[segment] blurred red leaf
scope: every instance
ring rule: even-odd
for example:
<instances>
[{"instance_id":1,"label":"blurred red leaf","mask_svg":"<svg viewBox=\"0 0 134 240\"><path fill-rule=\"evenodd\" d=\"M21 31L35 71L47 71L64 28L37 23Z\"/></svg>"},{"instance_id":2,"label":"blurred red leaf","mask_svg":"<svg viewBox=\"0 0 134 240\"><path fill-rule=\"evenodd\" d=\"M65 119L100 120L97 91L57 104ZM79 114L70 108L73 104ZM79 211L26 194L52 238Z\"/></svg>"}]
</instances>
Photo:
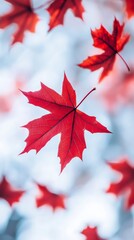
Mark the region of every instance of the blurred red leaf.
<instances>
[{"instance_id":1,"label":"blurred red leaf","mask_svg":"<svg viewBox=\"0 0 134 240\"><path fill-rule=\"evenodd\" d=\"M10 112L11 108L12 108L13 100L12 95L8 94L9 95L0 96L0 113L3 113Z\"/></svg>"},{"instance_id":2,"label":"blurred red leaf","mask_svg":"<svg viewBox=\"0 0 134 240\"><path fill-rule=\"evenodd\" d=\"M58 208L63 208L64 210L65 206L65 202L66 196L62 194L57 194L50 191L48 189L46 186L43 186L39 184L37 184L39 191L39 195L36 199L36 203L37 207L42 207L40 206L48 205L52 207L53 209L54 210Z\"/></svg>"},{"instance_id":3,"label":"blurred red leaf","mask_svg":"<svg viewBox=\"0 0 134 240\"><path fill-rule=\"evenodd\" d=\"M120 25L119 21L115 18L113 25L113 30L112 34L109 33L103 26L103 25L98 29L94 30L96 31L91 30L91 34L93 38L94 42L93 46L94 46L103 50L105 51L101 54L95 55L90 57L90 56L86 59L80 64L78 64L78 66L89 69L89 70L93 71L97 70L102 67L104 69L103 70L99 79L99 82L103 80L109 73L113 68L113 67L115 60L116 54L118 54L123 61L127 67L128 70L130 70L127 64L120 54L118 53L123 49L124 45L128 42L130 36L128 34L124 35L121 34L123 34L124 24Z\"/></svg>"},{"instance_id":4,"label":"blurred red leaf","mask_svg":"<svg viewBox=\"0 0 134 240\"><path fill-rule=\"evenodd\" d=\"M59 146L58 155L60 158L61 168L61 172L70 161L73 157L79 157L81 160L83 151L86 147L84 136L84 129L92 133L103 132L109 133L106 127L97 122L95 116L89 116L82 112L77 109L84 100L94 89L89 92L77 106L76 103L76 95L74 90L68 80L66 76L64 76L64 79L62 91L62 95L60 95L56 92L46 86L42 82L40 91L32 92L22 92L28 99L31 104L41 107L51 112L51 113L34 120L30 122L27 125L23 126L29 130L29 135L25 141L27 143L25 148L22 153L28 152L32 149L35 149L37 153L41 148L45 146L48 141L54 136L61 133L61 138Z\"/></svg>"},{"instance_id":5,"label":"blurred red leaf","mask_svg":"<svg viewBox=\"0 0 134 240\"><path fill-rule=\"evenodd\" d=\"M33 11L32 5L30 0L5 0L10 3L11 3L13 8L12 8L10 12L2 16L0 16L0 28L5 28L13 23L18 24L17 29L14 34L13 36L12 43L13 44L17 42L22 42L24 37L24 32L28 30L29 31L34 32L35 30L36 23L37 23L39 19L37 15Z\"/></svg>"},{"instance_id":6,"label":"blurred red leaf","mask_svg":"<svg viewBox=\"0 0 134 240\"><path fill-rule=\"evenodd\" d=\"M11 207L14 203L19 202L20 199L25 192L26 191L18 190L9 183L5 177L4 176L0 183L0 197L1 199L5 199L9 204Z\"/></svg>"},{"instance_id":7,"label":"blurred red leaf","mask_svg":"<svg viewBox=\"0 0 134 240\"><path fill-rule=\"evenodd\" d=\"M130 18L134 16L134 1L132 0L125 0L126 4L126 10L128 18Z\"/></svg>"},{"instance_id":8,"label":"blurred red leaf","mask_svg":"<svg viewBox=\"0 0 134 240\"><path fill-rule=\"evenodd\" d=\"M12 108L15 101L15 97L20 94L19 88L24 87L24 81L23 81L18 78L19 79L17 79L13 82L15 83L11 85L13 86L7 86L10 88L6 89L10 92L0 95L0 114L2 113L6 113L11 111Z\"/></svg>"},{"instance_id":9,"label":"blurred red leaf","mask_svg":"<svg viewBox=\"0 0 134 240\"><path fill-rule=\"evenodd\" d=\"M86 239L84 240L103 240L101 237L100 238L97 232L97 227L90 227L88 226L81 232L84 236L85 234Z\"/></svg>"},{"instance_id":10,"label":"blurred red leaf","mask_svg":"<svg viewBox=\"0 0 134 240\"><path fill-rule=\"evenodd\" d=\"M53 28L61 24L63 24L64 16L69 8L70 9L71 9L76 17L78 17L82 19L82 14L84 11L84 9L81 2L83 1L81 0L56 0L51 3L51 4L47 9L50 15L50 19L49 26L50 26L49 31Z\"/></svg>"},{"instance_id":11,"label":"blurred red leaf","mask_svg":"<svg viewBox=\"0 0 134 240\"><path fill-rule=\"evenodd\" d=\"M116 195L117 196L121 195L125 195L126 197L126 209L128 209L132 207L134 203L134 166L131 166L128 160L129 159L123 159L117 162L113 162L115 163L109 162L108 164L113 170L119 172L121 176L120 177L119 181L116 182L111 184L107 190L107 193L112 193Z\"/></svg>"},{"instance_id":12,"label":"blurred red leaf","mask_svg":"<svg viewBox=\"0 0 134 240\"><path fill-rule=\"evenodd\" d=\"M123 73L125 72L120 71L120 69L115 69L115 70L111 75L111 76L107 81L107 82L100 91L99 98L101 97L108 110L108 111L113 112L116 110L119 110L119 107L121 107L125 105L133 105L134 103L134 70L132 66L131 68L131 72Z\"/></svg>"}]
</instances>

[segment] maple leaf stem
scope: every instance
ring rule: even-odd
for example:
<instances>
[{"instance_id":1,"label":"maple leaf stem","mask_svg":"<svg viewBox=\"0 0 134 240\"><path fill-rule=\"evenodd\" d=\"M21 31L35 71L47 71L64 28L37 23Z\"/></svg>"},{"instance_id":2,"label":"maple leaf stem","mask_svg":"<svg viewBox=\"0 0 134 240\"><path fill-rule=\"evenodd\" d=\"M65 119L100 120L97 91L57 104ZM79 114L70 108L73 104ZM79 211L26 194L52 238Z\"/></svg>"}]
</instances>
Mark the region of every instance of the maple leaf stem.
<instances>
[{"instance_id":1,"label":"maple leaf stem","mask_svg":"<svg viewBox=\"0 0 134 240\"><path fill-rule=\"evenodd\" d=\"M50 1L39 6L33 9L35 11L41 9L41 8L45 8L47 5L52 3L52 0L50 0Z\"/></svg>"},{"instance_id":2,"label":"maple leaf stem","mask_svg":"<svg viewBox=\"0 0 134 240\"><path fill-rule=\"evenodd\" d=\"M128 70L129 72L130 70L130 69L127 63L121 55L117 52L118 55L122 60L125 64Z\"/></svg>"},{"instance_id":3,"label":"maple leaf stem","mask_svg":"<svg viewBox=\"0 0 134 240\"><path fill-rule=\"evenodd\" d=\"M81 104L88 96L90 94L97 89L95 88L92 89L92 90L88 92L85 96L79 103L76 107L77 109Z\"/></svg>"},{"instance_id":4,"label":"maple leaf stem","mask_svg":"<svg viewBox=\"0 0 134 240\"><path fill-rule=\"evenodd\" d=\"M38 10L44 7L45 7L46 4L43 4L35 8L33 8L34 11Z\"/></svg>"}]
</instances>

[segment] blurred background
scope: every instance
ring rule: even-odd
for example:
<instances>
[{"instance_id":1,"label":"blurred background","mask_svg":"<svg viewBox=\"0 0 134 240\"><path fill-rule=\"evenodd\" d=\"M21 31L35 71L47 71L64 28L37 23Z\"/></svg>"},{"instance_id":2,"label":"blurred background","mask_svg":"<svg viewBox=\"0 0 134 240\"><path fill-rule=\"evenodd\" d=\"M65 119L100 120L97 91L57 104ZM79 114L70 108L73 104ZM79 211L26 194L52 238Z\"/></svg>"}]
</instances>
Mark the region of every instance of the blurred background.
<instances>
[{"instance_id":1,"label":"blurred background","mask_svg":"<svg viewBox=\"0 0 134 240\"><path fill-rule=\"evenodd\" d=\"M124 204L124 198L105 193L111 182L118 180L119 175L108 167L106 161L116 161L124 157L128 159L130 163L134 163L134 74L134 57L133 53L134 39L134 17L128 19L125 10L125 0L83 0L82 4L85 9L83 16L84 21L75 17L71 10L67 11L64 18L64 26L60 25L48 32L49 14L44 8L36 10L40 20L36 26L36 33L26 32L23 43L17 43L11 46L11 37L17 27L14 23L4 29L0 29L0 179L4 176L15 188L27 191L19 201L11 207L4 199L0 198L0 240L84 240L85 236L80 233L87 225L98 227L98 234L103 238L109 240L132 240L134 236L134 212L133 208L126 211ZM43 109L28 104L26 97L19 91L36 91L40 89L40 81L61 94L64 71L75 90L78 102L95 86L96 90L81 104L80 109L91 116L96 116L97 120L108 128L113 134L91 134L85 131L86 146L83 155L83 162L75 157L60 175L59 159L57 155L60 135L54 136L43 149L37 154L32 150L28 154L18 155L25 147L24 141L28 134L27 130L21 127L30 121L48 113ZM89 56L99 51L92 46L93 42L90 32L91 29L99 28L102 23L108 31L112 32L114 16L122 23L125 22L125 32L130 34L131 38L124 48L121 53L132 70L128 73L126 67L120 58L116 55L116 61L112 72L99 85L98 80L102 69L94 72L76 66ZM46 205L36 209L35 199L37 195L37 188L35 182L45 185L55 193L61 193L67 196L65 203L66 209L59 208L53 211L51 207ZM8 11L12 6L4 0L0 0L0 17ZM35 8L46 2L34 0L33 4Z\"/></svg>"}]
</instances>

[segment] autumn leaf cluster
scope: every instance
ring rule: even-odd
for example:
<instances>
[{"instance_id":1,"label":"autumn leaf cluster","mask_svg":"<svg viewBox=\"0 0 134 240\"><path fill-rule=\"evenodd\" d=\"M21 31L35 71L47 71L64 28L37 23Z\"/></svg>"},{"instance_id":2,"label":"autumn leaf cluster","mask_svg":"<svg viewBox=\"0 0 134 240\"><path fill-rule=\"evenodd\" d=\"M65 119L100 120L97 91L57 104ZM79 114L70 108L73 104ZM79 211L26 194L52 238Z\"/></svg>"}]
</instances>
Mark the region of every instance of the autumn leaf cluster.
<instances>
[{"instance_id":1,"label":"autumn leaf cluster","mask_svg":"<svg viewBox=\"0 0 134 240\"><path fill-rule=\"evenodd\" d=\"M39 118L31 120L22 127L28 129L28 135L25 141L26 144L20 155L35 149L37 154L55 136L60 134L60 138L57 155L60 160L61 171L64 175L63 169L76 158L83 160L83 153L86 148L86 139L85 132L88 131L92 140L92 134L106 133L113 134L115 133L98 121L95 116L89 115L85 111L81 111L79 108L84 101L90 101L90 95L97 94L98 88L105 82L107 85L106 92L102 91L103 99L107 105L111 112L119 98L123 98L126 93L125 103L129 101L134 102L133 94L134 84L134 73L130 63L123 56L120 52L125 48L131 39L131 33L125 30L126 25L129 20L134 17L134 3L130 0L123 0L123 8L125 17L123 21L119 21L117 17L112 16L113 22L109 29L101 23L95 30L91 29L90 37L94 43L89 47L93 50L81 62L77 62L74 66L84 73L88 69L88 74L101 69L101 73L97 80L97 87L87 90L87 93L78 103L76 99L76 90L65 72L64 73L63 82L61 83L62 89L61 94L41 82L41 88L36 91L29 91L21 90L26 87L19 82L12 93L13 96L16 92L16 88L20 88L22 93L28 100L28 102L36 107L40 107L44 112L44 115ZM76 17L84 23L84 13L87 11L83 0L59 0L47 1L43 4L39 5L35 7L31 0L5 0L10 6L8 11L0 16L0 29L5 32L9 26L15 25L16 26L10 40L10 49L15 47L19 44L24 42L28 32L32 33L30 36L32 42L32 34L36 34L36 28L38 23L42 21L40 14L40 10L49 15L48 29L47 34L53 31L60 26L64 29L64 21L68 10L71 10L74 18ZM105 189L105 194L112 194L116 196L124 195L125 199L124 209L129 210L134 206L134 167L128 157L122 157L113 162L109 161L105 164L107 168L116 173L118 179ZM70 197L67 194L51 190L47 185L43 185L33 180L33 184L37 192L34 197L35 206L38 208L46 205L51 207L54 211L60 208L66 210L66 203ZM26 190L14 188L8 179L3 173L0 184L0 198L6 200L11 207L16 203L20 201L27 192ZM80 232L88 240L104 240L99 235L97 227L88 225ZM116 76L117 57L123 63L122 66L124 72L121 83ZM6 100L10 95L5 98L0 96L2 112L7 112L12 103ZM92 54L95 48L98 53ZM46 114L46 109L49 113Z\"/></svg>"}]
</instances>

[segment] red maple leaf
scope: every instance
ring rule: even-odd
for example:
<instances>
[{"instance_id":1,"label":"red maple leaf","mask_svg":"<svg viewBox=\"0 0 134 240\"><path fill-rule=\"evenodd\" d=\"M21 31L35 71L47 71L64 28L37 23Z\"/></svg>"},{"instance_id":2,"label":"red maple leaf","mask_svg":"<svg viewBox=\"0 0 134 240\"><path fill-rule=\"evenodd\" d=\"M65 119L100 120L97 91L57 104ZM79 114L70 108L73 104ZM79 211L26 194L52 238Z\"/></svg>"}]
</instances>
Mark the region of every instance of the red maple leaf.
<instances>
[{"instance_id":1,"label":"red maple leaf","mask_svg":"<svg viewBox=\"0 0 134 240\"><path fill-rule=\"evenodd\" d=\"M63 208L64 210L65 206L65 199L66 199L65 195L61 194L57 194L50 191L48 189L46 186L43 186L39 184L37 184L39 190L39 194L37 198L36 199L36 203L37 207L42 207L40 206L48 205L52 207L53 209L54 210L58 208Z\"/></svg>"},{"instance_id":2,"label":"red maple leaf","mask_svg":"<svg viewBox=\"0 0 134 240\"><path fill-rule=\"evenodd\" d=\"M121 195L125 195L127 200L126 203L126 208L128 209L132 207L134 203L134 166L131 166L127 159L123 159L121 160L113 163L109 162L108 165L115 171L119 172L121 176L117 182L111 184L107 190L107 193L112 193L116 195L117 196Z\"/></svg>"},{"instance_id":3,"label":"red maple leaf","mask_svg":"<svg viewBox=\"0 0 134 240\"><path fill-rule=\"evenodd\" d=\"M103 80L104 76L105 78L113 68L113 67L115 60L116 54L118 54L123 61L127 67L128 70L131 71L130 70L127 64L120 54L119 53L123 48L124 46L128 41L130 37L128 34L122 35L123 34L124 24L120 25L119 21L115 18L113 25L113 31L111 35L101 24L101 27L100 28L95 30L96 31L91 30L91 34L93 38L94 41L93 46L94 46L103 50L105 51L101 54L90 56L86 59L80 64L78 64L78 66L89 69L89 70L93 71L97 70L102 67L104 69L103 70L99 79L99 82Z\"/></svg>"},{"instance_id":4,"label":"red maple leaf","mask_svg":"<svg viewBox=\"0 0 134 240\"><path fill-rule=\"evenodd\" d=\"M76 103L76 95L74 90L68 80L66 76L64 76L64 79L62 91L62 95L59 95L58 93L44 85L42 82L41 86L41 90L34 92L23 92L28 99L31 104L41 107L51 112L51 113L34 120L30 122L27 125L23 126L29 130L29 135L25 141L27 143L25 148L22 153L28 152L32 149L35 149L37 153L41 148L45 146L48 141L54 136L61 133L61 138L59 146L58 155L60 158L61 168L61 172L65 166L70 162L73 157L79 157L81 160L83 151L86 147L84 136L84 129L92 133L102 132L109 133L106 127L97 122L95 116L89 116L77 109L84 100L94 89L89 92L77 106Z\"/></svg>"},{"instance_id":5,"label":"red maple leaf","mask_svg":"<svg viewBox=\"0 0 134 240\"><path fill-rule=\"evenodd\" d=\"M130 18L134 16L134 1L130 0L125 0L126 4L126 10L128 18Z\"/></svg>"},{"instance_id":6,"label":"red maple leaf","mask_svg":"<svg viewBox=\"0 0 134 240\"><path fill-rule=\"evenodd\" d=\"M57 26L58 25L63 24L64 16L68 9L72 9L73 12L75 16L81 18L82 20L82 14L84 11L84 9L81 3L83 1L81 0L56 0L51 3L51 4L47 9L50 15L50 19L49 26L50 26L49 31L53 28Z\"/></svg>"},{"instance_id":7,"label":"red maple leaf","mask_svg":"<svg viewBox=\"0 0 134 240\"><path fill-rule=\"evenodd\" d=\"M88 226L81 232L84 236L85 234L86 240L102 240L104 239L100 238L97 232L97 227L90 227Z\"/></svg>"},{"instance_id":8,"label":"red maple leaf","mask_svg":"<svg viewBox=\"0 0 134 240\"><path fill-rule=\"evenodd\" d=\"M9 204L11 207L14 203L19 202L20 198L21 198L25 191L19 190L18 190L11 185L7 180L4 176L0 183L0 197L1 199L5 199Z\"/></svg>"},{"instance_id":9,"label":"red maple leaf","mask_svg":"<svg viewBox=\"0 0 134 240\"><path fill-rule=\"evenodd\" d=\"M0 16L0 28L5 28L11 24L14 23L18 25L16 30L13 36L12 43L10 44L13 44L17 42L22 42L24 37L24 32L28 30L29 31L34 32L35 30L36 23L37 23L39 19L37 15L33 11L32 5L30 0L5 0L10 3L11 3L13 8L12 7L11 11L6 14L2 16Z\"/></svg>"}]
</instances>

